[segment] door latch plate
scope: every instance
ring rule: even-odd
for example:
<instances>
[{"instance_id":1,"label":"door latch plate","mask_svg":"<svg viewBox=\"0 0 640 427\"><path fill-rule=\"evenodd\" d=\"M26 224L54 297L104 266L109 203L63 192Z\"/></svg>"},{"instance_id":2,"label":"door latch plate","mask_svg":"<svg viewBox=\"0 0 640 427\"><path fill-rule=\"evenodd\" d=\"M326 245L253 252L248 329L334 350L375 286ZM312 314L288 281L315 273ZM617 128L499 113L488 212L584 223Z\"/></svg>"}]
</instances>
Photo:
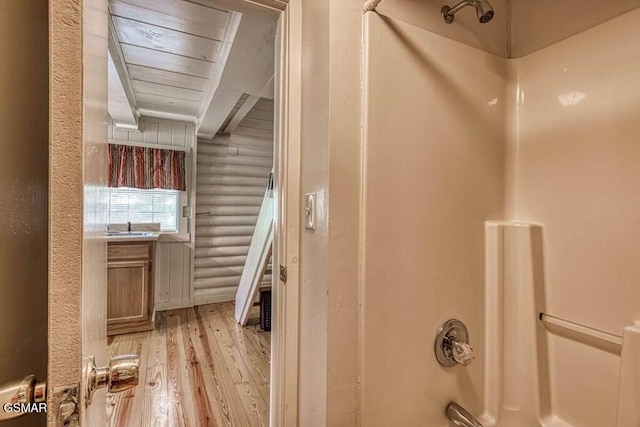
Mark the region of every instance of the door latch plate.
<instances>
[{"instance_id":1,"label":"door latch plate","mask_svg":"<svg viewBox=\"0 0 640 427\"><path fill-rule=\"evenodd\" d=\"M58 387L53 390L53 405L55 425L57 427L80 427L79 416L80 390L79 384L69 386L64 386Z\"/></svg>"}]
</instances>

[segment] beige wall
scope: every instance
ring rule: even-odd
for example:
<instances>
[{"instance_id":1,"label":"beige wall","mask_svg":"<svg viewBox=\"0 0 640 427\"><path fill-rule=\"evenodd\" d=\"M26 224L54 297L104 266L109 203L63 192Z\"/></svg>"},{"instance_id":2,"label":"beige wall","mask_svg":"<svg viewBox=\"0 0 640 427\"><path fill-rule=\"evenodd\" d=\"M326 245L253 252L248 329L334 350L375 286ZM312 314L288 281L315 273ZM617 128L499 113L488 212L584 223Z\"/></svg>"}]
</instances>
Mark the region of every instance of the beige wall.
<instances>
[{"instance_id":1,"label":"beige wall","mask_svg":"<svg viewBox=\"0 0 640 427\"><path fill-rule=\"evenodd\" d=\"M443 410L451 400L457 401L473 413L481 414L483 401L484 277L484 221L504 216L506 60L418 28L371 13L366 15L365 115L363 232L362 395L362 426L448 426ZM442 368L435 359L433 345L437 329L449 318L460 318L468 327L478 361L466 368Z\"/></svg>"},{"instance_id":2,"label":"beige wall","mask_svg":"<svg viewBox=\"0 0 640 427\"><path fill-rule=\"evenodd\" d=\"M47 378L47 314L48 158L48 25L47 2L42 0L27 2L20 0L7 0L0 2L0 131L0 252L0 384L19 379L34 373L40 381ZM44 425L46 416L33 414L2 424L14 427Z\"/></svg>"},{"instance_id":3,"label":"beige wall","mask_svg":"<svg viewBox=\"0 0 640 427\"><path fill-rule=\"evenodd\" d=\"M328 212L327 201L329 157L328 149L329 143L329 0L304 2L302 9L303 50L302 67L302 141L301 164L302 176L301 193L318 192L316 231L301 229L300 291L299 368L299 425L313 427L326 425L327 345L327 284Z\"/></svg>"},{"instance_id":4,"label":"beige wall","mask_svg":"<svg viewBox=\"0 0 640 427\"><path fill-rule=\"evenodd\" d=\"M359 249L361 194L361 92L362 4L361 0L331 0L330 21L330 67L329 132L329 213L328 320L327 426L354 426L358 420L359 318L360 276Z\"/></svg>"},{"instance_id":5,"label":"beige wall","mask_svg":"<svg viewBox=\"0 0 640 427\"><path fill-rule=\"evenodd\" d=\"M636 10L613 20L518 60L515 64L518 75L519 97L516 134L511 147L510 162L514 164L513 219L543 223L546 303L549 314L621 336L622 328L640 318L640 266L638 262L640 251L640 195L638 188L640 177L638 136L640 132L637 109L640 104L640 88L637 84L637 71L640 64L640 11ZM613 425L616 405L619 356L555 335L549 335L552 378L552 401L554 413L573 425L586 427Z\"/></svg>"},{"instance_id":6,"label":"beige wall","mask_svg":"<svg viewBox=\"0 0 640 427\"><path fill-rule=\"evenodd\" d=\"M306 426L352 426L358 422L358 294L359 269L358 248L360 201L360 65L362 1L323 0L304 2L303 7L303 27L302 172L302 193L318 192L318 219L316 231L302 229L301 264L301 291L299 424Z\"/></svg>"}]
</instances>

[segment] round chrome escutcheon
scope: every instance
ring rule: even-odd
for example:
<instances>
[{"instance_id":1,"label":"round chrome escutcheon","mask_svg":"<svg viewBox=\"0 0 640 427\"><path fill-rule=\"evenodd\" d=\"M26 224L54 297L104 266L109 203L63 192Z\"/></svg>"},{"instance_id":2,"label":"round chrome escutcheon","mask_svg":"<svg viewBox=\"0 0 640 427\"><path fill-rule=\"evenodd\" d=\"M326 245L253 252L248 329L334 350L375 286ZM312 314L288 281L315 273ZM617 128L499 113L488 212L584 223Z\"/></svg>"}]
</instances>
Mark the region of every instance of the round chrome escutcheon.
<instances>
[{"instance_id":1,"label":"round chrome escutcheon","mask_svg":"<svg viewBox=\"0 0 640 427\"><path fill-rule=\"evenodd\" d=\"M441 326L437 333L434 345L434 349L437 360L442 365L446 367L451 367L457 364L452 354L451 347L448 342L452 337L464 343L469 343L469 336L467 328L460 320L454 319L450 319Z\"/></svg>"}]
</instances>

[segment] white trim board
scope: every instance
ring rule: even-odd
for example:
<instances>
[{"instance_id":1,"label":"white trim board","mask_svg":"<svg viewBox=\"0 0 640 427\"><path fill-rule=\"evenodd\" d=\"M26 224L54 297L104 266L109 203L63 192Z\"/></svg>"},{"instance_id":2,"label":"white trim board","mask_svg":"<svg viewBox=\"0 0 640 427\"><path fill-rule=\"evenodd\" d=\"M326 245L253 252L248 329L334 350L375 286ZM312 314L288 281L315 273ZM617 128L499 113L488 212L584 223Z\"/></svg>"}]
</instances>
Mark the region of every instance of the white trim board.
<instances>
[{"instance_id":1,"label":"white trim board","mask_svg":"<svg viewBox=\"0 0 640 427\"><path fill-rule=\"evenodd\" d=\"M238 323L244 326L247 323L252 306L260 286L265 269L269 261L274 235L274 202L273 198L270 194L271 190L267 189L259 214L255 229L248 252L247 259L242 274L235 301L235 318Z\"/></svg>"},{"instance_id":2,"label":"white trim board","mask_svg":"<svg viewBox=\"0 0 640 427\"><path fill-rule=\"evenodd\" d=\"M237 291L235 289L229 290L225 288L225 289L196 290L193 297L193 306L196 306L216 303L231 302L235 301Z\"/></svg>"},{"instance_id":3,"label":"white trim board","mask_svg":"<svg viewBox=\"0 0 640 427\"><path fill-rule=\"evenodd\" d=\"M190 301L179 301L175 302L170 302L157 304L154 308L154 313L161 311L166 311L170 310L183 309L192 307L195 305Z\"/></svg>"},{"instance_id":4,"label":"white trim board","mask_svg":"<svg viewBox=\"0 0 640 427\"><path fill-rule=\"evenodd\" d=\"M275 138L276 142L274 159L275 185L274 189L276 228L273 252L273 270L279 272L280 265L286 268L287 276L286 283L278 279L278 275L272 275L272 323L270 421L270 427L294 427L298 425L299 361L300 262L301 196L301 143L302 75L302 0L291 0L278 21L276 42L275 105Z\"/></svg>"}]
</instances>

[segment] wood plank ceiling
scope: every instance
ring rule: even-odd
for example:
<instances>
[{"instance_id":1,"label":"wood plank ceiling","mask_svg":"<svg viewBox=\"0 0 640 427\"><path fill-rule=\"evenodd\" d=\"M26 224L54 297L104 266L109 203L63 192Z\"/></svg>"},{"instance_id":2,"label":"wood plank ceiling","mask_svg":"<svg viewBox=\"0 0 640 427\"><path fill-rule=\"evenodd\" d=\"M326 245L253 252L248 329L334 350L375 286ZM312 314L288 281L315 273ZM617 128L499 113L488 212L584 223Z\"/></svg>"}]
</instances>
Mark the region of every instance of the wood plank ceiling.
<instances>
[{"instance_id":1,"label":"wood plank ceiling","mask_svg":"<svg viewBox=\"0 0 640 427\"><path fill-rule=\"evenodd\" d=\"M243 94L229 114L219 131L220 134L231 134L254 137L269 141L273 141L274 129L274 101L271 99Z\"/></svg>"},{"instance_id":2,"label":"wood plank ceiling","mask_svg":"<svg viewBox=\"0 0 640 427\"><path fill-rule=\"evenodd\" d=\"M120 66L121 79L128 81L129 96L140 115L193 121L206 109L220 78L240 20L240 14L210 6L179 0L109 0L111 38L115 39L111 51L115 63Z\"/></svg>"},{"instance_id":3,"label":"wood plank ceiling","mask_svg":"<svg viewBox=\"0 0 640 427\"><path fill-rule=\"evenodd\" d=\"M225 129L225 133L232 133L238 135L249 136L271 141L274 133L274 104L273 100L265 98L259 98L257 101L245 115L241 116L239 121L236 125L232 120L231 126Z\"/></svg>"}]
</instances>

